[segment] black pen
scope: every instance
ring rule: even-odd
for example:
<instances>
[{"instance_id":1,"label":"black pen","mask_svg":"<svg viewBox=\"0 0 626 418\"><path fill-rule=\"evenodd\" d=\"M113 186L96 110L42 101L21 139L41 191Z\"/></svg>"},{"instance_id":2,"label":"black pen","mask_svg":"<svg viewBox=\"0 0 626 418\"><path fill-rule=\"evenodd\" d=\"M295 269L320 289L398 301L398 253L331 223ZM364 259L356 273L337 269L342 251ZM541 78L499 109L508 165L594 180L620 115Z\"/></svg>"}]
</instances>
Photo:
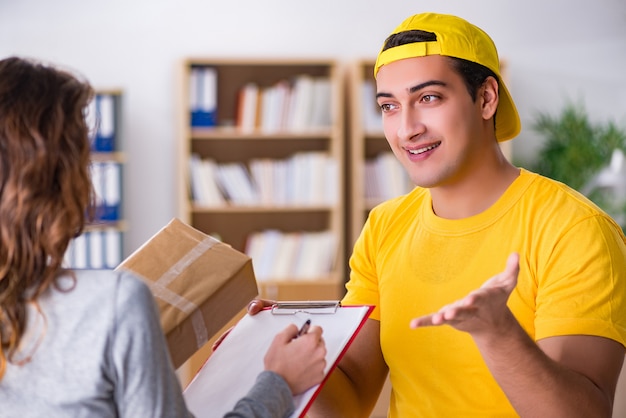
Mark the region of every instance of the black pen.
<instances>
[{"instance_id":1,"label":"black pen","mask_svg":"<svg viewBox=\"0 0 626 418\"><path fill-rule=\"evenodd\" d=\"M312 320L308 319L306 321L299 330L296 336L296 338L306 334L310 326Z\"/></svg>"}]
</instances>

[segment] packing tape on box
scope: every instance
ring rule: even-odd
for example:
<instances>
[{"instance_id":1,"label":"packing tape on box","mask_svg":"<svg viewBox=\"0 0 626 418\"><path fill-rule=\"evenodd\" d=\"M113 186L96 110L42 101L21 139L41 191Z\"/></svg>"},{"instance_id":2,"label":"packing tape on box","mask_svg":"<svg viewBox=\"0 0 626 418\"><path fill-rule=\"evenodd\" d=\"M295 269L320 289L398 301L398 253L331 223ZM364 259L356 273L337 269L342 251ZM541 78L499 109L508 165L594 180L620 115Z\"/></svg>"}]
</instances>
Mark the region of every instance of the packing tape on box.
<instances>
[{"instance_id":1,"label":"packing tape on box","mask_svg":"<svg viewBox=\"0 0 626 418\"><path fill-rule=\"evenodd\" d=\"M173 306L181 311L191 315L192 324L196 337L198 348L202 347L208 340L208 332L202 314L196 304L169 290L167 286L189 266L219 241L212 237L208 237L201 241L157 280L150 284L151 289L154 296Z\"/></svg>"}]
</instances>

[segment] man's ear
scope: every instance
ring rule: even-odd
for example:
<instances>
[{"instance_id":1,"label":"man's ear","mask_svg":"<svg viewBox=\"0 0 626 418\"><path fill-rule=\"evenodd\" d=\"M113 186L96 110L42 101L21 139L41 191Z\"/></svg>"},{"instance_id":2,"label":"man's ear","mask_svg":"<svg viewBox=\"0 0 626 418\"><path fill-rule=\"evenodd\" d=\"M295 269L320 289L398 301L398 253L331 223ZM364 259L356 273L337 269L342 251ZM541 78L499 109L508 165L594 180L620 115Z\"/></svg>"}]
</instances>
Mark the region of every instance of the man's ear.
<instances>
[{"instance_id":1,"label":"man's ear","mask_svg":"<svg viewBox=\"0 0 626 418\"><path fill-rule=\"evenodd\" d=\"M499 101L499 91L498 84L495 78L490 76L486 79L481 88L481 97L480 97L482 108L482 114L484 119L487 120L491 118L495 115Z\"/></svg>"}]
</instances>

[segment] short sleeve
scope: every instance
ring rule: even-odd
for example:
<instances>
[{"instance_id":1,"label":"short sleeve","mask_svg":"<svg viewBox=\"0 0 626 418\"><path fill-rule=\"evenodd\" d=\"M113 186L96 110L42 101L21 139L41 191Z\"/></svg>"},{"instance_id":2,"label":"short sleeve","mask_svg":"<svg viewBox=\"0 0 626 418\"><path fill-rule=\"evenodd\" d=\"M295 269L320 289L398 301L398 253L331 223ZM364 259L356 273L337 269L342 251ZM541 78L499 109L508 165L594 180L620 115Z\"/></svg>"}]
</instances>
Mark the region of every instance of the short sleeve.
<instances>
[{"instance_id":1,"label":"short sleeve","mask_svg":"<svg viewBox=\"0 0 626 418\"><path fill-rule=\"evenodd\" d=\"M365 223L360 235L355 243L349 263L350 267L350 279L346 285L347 292L342 301L344 305L358 305L362 304L376 306L369 318L371 319L380 320L380 311L379 306L380 302L375 261L375 245L372 214Z\"/></svg>"},{"instance_id":2,"label":"short sleeve","mask_svg":"<svg viewBox=\"0 0 626 418\"><path fill-rule=\"evenodd\" d=\"M537 339L559 335L577 334L602 336L626 344L626 248L622 234L618 227L603 216L593 216L573 226L569 232L559 240L543 270L539 272L537 285L535 326Z\"/></svg>"}]
</instances>

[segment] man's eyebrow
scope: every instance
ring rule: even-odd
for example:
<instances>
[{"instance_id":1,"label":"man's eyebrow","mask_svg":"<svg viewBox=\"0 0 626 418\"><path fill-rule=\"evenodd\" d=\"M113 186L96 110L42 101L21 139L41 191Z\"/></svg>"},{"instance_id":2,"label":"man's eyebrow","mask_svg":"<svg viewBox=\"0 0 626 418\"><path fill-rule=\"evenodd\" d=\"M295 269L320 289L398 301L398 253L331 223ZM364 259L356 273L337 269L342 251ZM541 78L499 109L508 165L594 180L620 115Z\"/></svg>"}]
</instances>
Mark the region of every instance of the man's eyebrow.
<instances>
[{"instance_id":1,"label":"man's eyebrow","mask_svg":"<svg viewBox=\"0 0 626 418\"><path fill-rule=\"evenodd\" d=\"M407 89L410 94L412 94L427 87L435 85L444 87L448 84L439 80L431 80L426 82L413 86ZM376 93L376 98L382 97L387 98L392 97L392 94L383 92Z\"/></svg>"},{"instance_id":2,"label":"man's eyebrow","mask_svg":"<svg viewBox=\"0 0 626 418\"><path fill-rule=\"evenodd\" d=\"M415 93L415 92L430 86L434 85L446 87L447 83L437 80L431 80L426 82L425 82L412 87L408 88L409 93Z\"/></svg>"}]
</instances>

